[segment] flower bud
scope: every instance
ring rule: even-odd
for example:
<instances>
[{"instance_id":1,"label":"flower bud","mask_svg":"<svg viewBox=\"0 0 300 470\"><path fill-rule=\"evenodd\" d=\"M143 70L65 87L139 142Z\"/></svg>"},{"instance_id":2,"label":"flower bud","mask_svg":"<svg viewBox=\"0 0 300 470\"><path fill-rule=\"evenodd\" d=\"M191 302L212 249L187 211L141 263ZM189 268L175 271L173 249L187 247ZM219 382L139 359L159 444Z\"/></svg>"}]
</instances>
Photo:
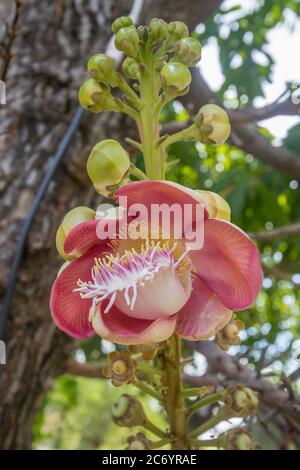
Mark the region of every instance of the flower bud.
<instances>
[{"instance_id":1,"label":"flower bud","mask_svg":"<svg viewBox=\"0 0 300 470\"><path fill-rule=\"evenodd\" d=\"M161 74L162 83L163 87L167 89L169 88L173 88L177 91L182 91L190 85L191 81L191 77L190 73L188 69L185 65L175 62L170 62L172 63L167 63L162 67Z\"/></svg>"},{"instance_id":2,"label":"flower bud","mask_svg":"<svg viewBox=\"0 0 300 470\"><path fill-rule=\"evenodd\" d=\"M230 134L231 129L229 119L227 114L224 109L214 104L208 104L201 107L198 113L194 119L195 124L198 126L201 132L207 139L207 143L221 144L225 142L228 138Z\"/></svg>"},{"instance_id":3,"label":"flower bud","mask_svg":"<svg viewBox=\"0 0 300 470\"><path fill-rule=\"evenodd\" d=\"M238 417L244 417L256 415L259 402L257 393L248 387L239 384L227 388L227 393L225 397L224 401L227 407L231 413Z\"/></svg>"},{"instance_id":4,"label":"flower bud","mask_svg":"<svg viewBox=\"0 0 300 470\"><path fill-rule=\"evenodd\" d=\"M123 61L122 65L122 69L124 74L129 78L135 80L139 78L139 68L137 63L133 58L129 57L128 57Z\"/></svg>"},{"instance_id":5,"label":"flower bud","mask_svg":"<svg viewBox=\"0 0 300 470\"><path fill-rule=\"evenodd\" d=\"M133 436L129 436L127 440L129 446L125 449L127 450L150 450L151 448L152 443L151 441L147 439L144 433L140 432Z\"/></svg>"},{"instance_id":6,"label":"flower bud","mask_svg":"<svg viewBox=\"0 0 300 470\"><path fill-rule=\"evenodd\" d=\"M151 41L154 43L162 40L167 36L168 32L168 26L166 22L164 20L156 18L153 18L150 23L149 28Z\"/></svg>"},{"instance_id":7,"label":"flower bud","mask_svg":"<svg viewBox=\"0 0 300 470\"><path fill-rule=\"evenodd\" d=\"M116 34L121 28L126 27L133 25L133 22L131 18L129 17L123 16L118 18L112 23L112 27L111 27L113 34Z\"/></svg>"},{"instance_id":8,"label":"flower bud","mask_svg":"<svg viewBox=\"0 0 300 470\"><path fill-rule=\"evenodd\" d=\"M95 187L96 191L104 186L109 186L118 184L129 169L130 165L128 154L116 140L111 139L107 139L97 143L93 148L87 163L87 172Z\"/></svg>"},{"instance_id":9,"label":"flower bud","mask_svg":"<svg viewBox=\"0 0 300 470\"><path fill-rule=\"evenodd\" d=\"M81 106L85 109L92 112L97 113L104 111L117 110L118 107L114 99L111 94L108 86L93 79L89 79L83 83L79 91L79 101Z\"/></svg>"},{"instance_id":10,"label":"flower bud","mask_svg":"<svg viewBox=\"0 0 300 470\"><path fill-rule=\"evenodd\" d=\"M218 194L214 192L210 191L202 190L195 190L196 192L204 203L205 207L208 212L210 218L216 218L224 220L230 221L231 216L231 212L229 204Z\"/></svg>"},{"instance_id":11,"label":"flower bud","mask_svg":"<svg viewBox=\"0 0 300 470\"><path fill-rule=\"evenodd\" d=\"M170 35L174 40L178 40L182 38L190 36L189 35L189 31L187 25L181 21L173 21L168 24L168 31Z\"/></svg>"},{"instance_id":12,"label":"flower bud","mask_svg":"<svg viewBox=\"0 0 300 470\"><path fill-rule=\"evenodd\" d=\"M133 26L123 27L117 31L115 38L115 45L117 49L123 52L127 55L131 57L137 57L139 50L139 42L140 42L138 33L135 27Z\"/></svg>"},{"instance_id":13,"label":"flower bud","mask_svg":"<svg viewBox=\"0 0 300 470\"><path fill-rule=\"evenodd\" d=\"M227 433L220 437L220 445L227 450L252 450L256 448L256 446L252 441L250 433L245 429L241 428L237 428Z\"/></svg>"},{"instance_id":14,"label":"flower bud","mask_svg":"<svg viewBox=\"0 0 300 470\"><path fill-rule=\"evenodd\" d=\"M116 68L114 60L110 57L103 54L95 54L89 58L87 65L88 70L92 78L98 81L107 83L111 86L114 87L118 86L120 80L117 71L116 73Z\"/></svg>"},{"instance_id":15,"label":"flower bud","mask_svg":"<svg viewBox=\"0 0 300 470\"><path fill-rule=\"evenodd\" d=\"M112 379L112 384L115 386L119 386L125 384L133 383L135 379L136 367L136 362L132 359L130 355L127 351L123 351L119 352L115 351L108 355L108 364L103 369L103 373L105 377Z\"/></svg>"},{"instance_id":16,"label":"flower bud","mask_svg":"<svg viewBox=\"0 0 300 470\"><path fill-rule=\"evenodd\" d=\"M118 399L112 406L112 414L115 424L126 427L143 426L146 422L146 417L143 408L141 404L134 396L127 394L122 394Z\"/></svg>"},{"instance_id":17,"label":"flower bud","mask_svg":"<svg viewBox=\"0 0 300 470\"><path fill-rule=\"evenodd\" d=\"M66 214L64 218L57 231L56 238L56 246L57 250L61 257L66 260L70 260L74 259L80 255L74 254L66 254L64 250L64 243L69 232L76 226L80 224L89 220L93 220L96 214L93 210L87 207L81 206L73 209Z\"/></svg>"},{"instance_id":18,"label":"flower bud","mask_svg":"<svg viewBox=\"0 0 300 470\"><path fill-rule=\"evenodd\" d=\"M196 65L199 61L201 57L201 46L200 42L196 39L192 37L185 37L176 43L175 48L174 61L182 63L188 66Z\"/></svg>"},{"instance_id":19,"label":"flower bud","mask_svg":"<svg viewBox=\"0 0 300 470\"><path fill-rule=\"evenodd\" d=\"M239 337L239 332L245 328L244 324L241 320L233 319L221 330L216 334L216 340L219 346L222 350L227 351L231 345L238 345L242 342Z\"/></svg>"}]
</instances>

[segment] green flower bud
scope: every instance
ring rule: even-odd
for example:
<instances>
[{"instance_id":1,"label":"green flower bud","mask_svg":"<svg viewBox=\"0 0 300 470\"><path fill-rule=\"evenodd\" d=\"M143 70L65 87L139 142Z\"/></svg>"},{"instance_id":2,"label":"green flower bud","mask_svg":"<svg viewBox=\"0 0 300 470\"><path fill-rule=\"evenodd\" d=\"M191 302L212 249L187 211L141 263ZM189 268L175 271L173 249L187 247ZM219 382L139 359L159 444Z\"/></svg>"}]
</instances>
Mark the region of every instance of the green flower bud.
<instances>
[{"instance_id":1,"label":"green flower bud","mask_svg":"<svg viewBox=\"0 0 300 470\"><path fill-rule=\"evenodd\" d=\"M163 40L167 36L168 32L168 26L166 22L164 20L155 18L151 20L149 27L151 41L154 43Z\"/></svg>"},{"instance_id":2,"label":"green flower bud","mask_svg":"<svg viewBox=\"0 0 300 470\"><path fill-rule=\"evenodd\" d=\"M215 104L208 104L201 107L198 113L194 119L194 121L199 128L204 137L208 139L206 143L222 144L227 140L230 134L231 128L228 116L225 110Z\"/></svg>"},{"instance_id":3,"label":"green flower bud","mask_svg":"<svg viewBox=\"0 0 300 470\"><path fill-rule=\"evenodd\" d=\"M142 426L146 423L146 419L145 414L143 408L141 404L134 396L127 394L122 394L118 399L112 406L112 413L113 419L116 424L120 426L129 427L138 426L138 425Z\"/></svg>"},{"instance_id":4,"label":"green flower bud","mask_svg":"<svg viewBox=\"0 0 300 470\"><path fill-rule=\"evenodd\" d=\"M113 34L116 34L121 28L126 27L133 25L133 22L131 18L129 17L123 16L118 18L112 23L112 27L111 27Z\"/></svg>"},{"instance_id":5,"label":"green flower bud","mask_svg":"<svg viewBox=\"0 0 300 470\"><path fill-rule=\"evenodd\" d=\"M192 37L185 37L176 43L175 48L174 60L181 63L185 64L186 66L190 66L194 65L198 63L201 57L201 46L200 42L196 39Z\"/></svg>"},{"instance_id":6,"label":"green flower bud","mask_svg":"<svg viewBox=\"0 0 300 470\"><path fill-rule=\"evenodd\" d=\"M114 87L118 86L120 80L117 71L116 73L116 68L115 63L113 59L103 54L95 54L89 58L87 65L88 70L93 79L99 81L108 83L110 86Z\"/></svg>"},{"instance_id":7,"label":"green flower bud","mask_svg":"<svg viewBox=\"0 0 300 470\"><path fill-rule=\"evenodd\" d=\"M173 21L168 24L168 31L172 39L177 40L189 36L189 32L188 28L184 22L180 21Z\"/></svg>"},{"instance_id":8,"label":"green flower bud","mask_svg":"<svg viewBox=\"0 0 300 470\"><path fill-rule=\"evenodd\" d=\"M79 101L81 106L85 109L94 113L98 113L102 111L109 111L118 110L117 104L110 92L110 90L108 86L93 79L89 79L83 83L79 91Z\"/></svg>"},{"instance_id":9,"label":"green flower bud","mask_svg":"<svg viewBox=\"0 0 300 470\"><path fill-rule=\"evenodd\" d=\"M140 43L138 32L134 26L127 26L129 27L124 27L118 30L115 37L115 45L117 49L123 52L127 55L131 57L136 57L138 53L139 49L139 41Z\"/></svg>"},{"instance_id":10,"label":"green flower bud","mask_svg":"<svg viewBox=\"0 0 300 470\"><path fill-rule=\"evenodd\" d=\"M64 243L69 232L77 225L87 221L95 219L95 211L87 207L81 206L73 209L66 214L64 218L57 231L56 238L56 246L57 250L61 257L66 260L70 260L74 259L80 255L78 254L66 254L64 250Z\"/></svg>"},{"instance_id":11,"label":"green flower bud","mask_svg":"<svg viewBox=\"0 0 300 470\"><path fill-rule=\"evenodd\" d=\"M119 183L129 169L130 165L128 154L116 140L111 139L107 139L97 143L93 148L87 163L87 171L89 176L93 183L96 190L103 188L103 187L115 185Z\"/></svg>"},{"instance_id":12,"label":"green flower bud","mask_svg":"<svg viewBox=\"0 0 300 470\"><path fill-rule=\"evenodd\" d=\"M123 61L122 65L122 69L124 74L129 78L135 80L139 78L139 68L137 63L133 58L129 57L128 57Z\"/></svg>"},{"instance_id":13,"label":"green flower bud","mask_svg":"<svg viewBox=\"0 0 300 470\"><path fill-rule=\"evenodd\" d=\"M177 91L182 91L190 85L191 81L191 77L190 73L188 69L185 65L175 62L170 62L172 63L167 63L162 67L161 74L162 84L165 89L172 87Z\"/></svg>"}]
</instances>

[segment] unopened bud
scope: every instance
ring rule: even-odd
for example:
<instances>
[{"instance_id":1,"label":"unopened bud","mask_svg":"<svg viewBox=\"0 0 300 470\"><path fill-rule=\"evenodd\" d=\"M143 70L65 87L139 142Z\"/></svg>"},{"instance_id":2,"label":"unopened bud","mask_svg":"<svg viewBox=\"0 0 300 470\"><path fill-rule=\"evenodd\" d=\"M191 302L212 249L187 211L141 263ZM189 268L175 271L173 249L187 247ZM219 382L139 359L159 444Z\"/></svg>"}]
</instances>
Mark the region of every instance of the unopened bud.
<instances>
[{"instance_id":1,"label":"unopened bud","mask_svg":"<svg viewBox=\"0 0 300 470\"><path fill-rule=\"evenodd\" d=\"M121 28L126 27L133 25L133 22L131 18L129 17L124 16L117 18L112 24L112 31L115 35Z\"/></svg>"},{"instance_id":2,"label":"unopened bud","mask_svg":"<svg viewBox=\"0 0 300 470\"><path fill-rule=\"evenodd\" d=\"M188 69L185 65L175 62L167 63L162 67L161 73L162 85L165 89L172 88L178 91L182 91L190 85L191 81L191 77L190 73Z\"/></svg>"},{"instance_id":3,"label":"unopened bud","mask_svg":"<svg viewBox=\"0 0 300 470\"><path fill-rule=\"evenodd\" d=\"M95 187L96 191L100 188L107 186L115 185L119 183L129 169L130 165L130 162L128 154L116 140L111 139L107 139L97 143L93 148L87 163L87 172Z\"/></svg>"},{"instance_id":4,"label":"unopened bud","mask_svg":"<svg viewBox=\"0 0 300 470\"><path fill-rule=\"evenodd\" d=\"M82 223L95 218L95 211L87 207L81 206L73 209L66 214L64 218L57 231L56 238L56 246L57 250L61 257L66 260L70 260L74 259L80 255L78 254L66 254L64 250L64 243L70 231L76 226Z\"/></svg>"},{"instance_id":5,"label":"unopened bud","mask_svg":"<svg viewBox=\"0 0 300 470\"><path fill-rule=\"evenodd\" d=\"M208 104L201 107L198 113L194 119L195 124L198 126L202 136L203 141L203 136L208 139L204 143L222 144L227 140L230 134L231 128L228 116L225 110L217 105L213 104Z\"/></svg>"},{"instance_id":6,"label":"unopened bud","mask_svg":"<svg viewBox=\"0 0 300 470\"><path fill-rule=\"evenodd\" d=\"M153 18L150 23L149 28L151 41L154 43L163 40L167 36L168 32L168 26L167 24L164 20L156 18Z\"/></svg>"},{"instance_id":7,"label":"unopened bud","mask_svg":"<svg viewBox=\"0 0 300 470\"><path fill-rule=\"evenodd\" d=\"M185 64L187 66L191 66L196 65L199 61L201 57L201 46L200 42L196 39L192 37L185 37L176 43L175 48L174 60L181 63Z\"/></svg>"},{"instance_id":8,"label":"unopened bud","mask_svg":"<svg viewBox=\"0 0 300 470\"><path fill-rule=\"evenodd\" d=\"M152 443L151 441L147 439L144 433L140 432L133 436L129 436L127 440L129 446L125 449L127 450L150 450L151 448Z\"/></svg>"},{"instance_id":9,"label":"unopened bud","mask_svg":"<svg viewBox=\"0 0 300 470\"><path fill-rule=\"evenodd\" d=\"M137 63L134 58L128 57L123 61L122 65L122 69L124 74L129 78L135 80L139 78L139 68Z\"/></svg>"},{"instance_id":10,"label":"unopened bud","mask_svg":"<svg viewBox=\"0 0 300 470\"><path fill-rule=\"evenodd\" d=\"M205 208L208 212L210 218L216 218L225 220L230 221L231 211L229 206L227 202L218 194L214 192L203 190L194 190L199 195L205 206Z\"/></svg>"},{"instance_id":11,"label":"unopened bud","mask_svg":"<svg viewBox=\"0 0 300 470\"><path fill-rule=\"evenodd\" d=\"M93 79L97 81L108 83L110 86L114 87L118 86L120 80L117 72L116 71L116 66L114 60L110 57L104 54L95 54L89 58L87 65L88 70Z\"/></svg>"},{"instance_id":12,"label":"unopened bud","mask_svg":"<svg viewBox=\"0 0 300 470\"><path fill-rule=\"evenodd\" d=\"M103 373L105 377L112 379L112 384L115 386L119 386L123 384L128 384L133 383L135 379L136 369L136 362L131 358L130 354L126 351L114 351L108 355L108 363L103 369Z\"/></svg>"},{"instance_id":13,"label":"unopened bud","mask_svg":"<svg viewBox=\"0 0 300 470\"><path fill-rule=\"evenodd\" d=\"M187 25L181 21L173 21L168 24L168 32L171 37L175 40L178 40L182 38L190 36L189 35L189 31Z\"/></svg>"},{"instance_id":14,"label":"unopened bud","mask_svg":"<svg viewBox=\"0 0 300 470\"><path fill-rule=\"evenodd\" d=\"M123 52L127 55L131 57L135 57L138 55L139 47L139 43L140 41L138 33L135 27L133 26L123 27L117 31L115 38L115 45L117 49Z\"/></svg>"},{"instance_id":15,"label":"unopened bud","mask_svg":"<svg viewBox=\"0 0 300 470\"><path fill-rule=\"evenodd\" d=\"M102 111L108 111L117 110L118 108L117 104L110 92L109 87L103 83L100 83L93 79L89 79L83 83L79 91L79 101L81 106L85 109L94 113L98 113Z\"/></svg>"},{"instance_id":16,"label":"unopened bud","mask_svg":"<svg viewBox=\"0 0 300 470\"><path fill-rule=\"evenodd\" d=\"M120 426L129 427L138 426L142 426L146 423L146 419L145 414L143 408L141 404L134 396L127 394L122 394L118 399L112 406L112 413L113 419L116 424Z\"/></svg>"}]
</instances>

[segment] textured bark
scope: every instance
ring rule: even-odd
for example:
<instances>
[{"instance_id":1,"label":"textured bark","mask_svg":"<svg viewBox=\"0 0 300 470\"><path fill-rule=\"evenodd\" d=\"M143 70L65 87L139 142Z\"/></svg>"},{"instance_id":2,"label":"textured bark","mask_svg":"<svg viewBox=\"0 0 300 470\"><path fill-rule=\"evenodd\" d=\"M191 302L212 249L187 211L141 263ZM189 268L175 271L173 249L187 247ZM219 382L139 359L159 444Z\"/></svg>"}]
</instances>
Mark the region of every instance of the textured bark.
<instances>
[{"instance_id":1,"label":"textured bark","mask_svg":"<svg viewBox=\"0 0 300 470\"><path fill-rule=\"evenodd\" d=\"M110 0L70 0L47 2L33 0L23 3L17 27L18 33L13 44L14 57L10 64L6 78L7 90L7 105L1 108L0 127L1 162L0 170L1 208L0 234L2 287L8 273L21 225L32 202L35 192L56 147L67 127L77 103L77 93L78 87L86 75L85 63L92 50L104 50L110 35L110 24L114 17L127 12L131 2L121 2ZM30 235L25 258L20 273L7 332L7 365L0 368L0 448L30 448L32 421L44 395L44 391L48 389L54 376L60 373L66 358L76 344L55 328L50 317L48 303L50 287L60 262L54 247L55 231L64 213L72 207L87 204L87 179L83 171L89 146L105 135L116 135L116 116L108 120L106 114L107 130L103 124L103 117L85 116L84 121L41 207ZM8 2L5 8L13 8L13 2ZM6 9L8 22L12 13Z\"/></svg>"},{"instance_id":2,"label":"textured bark","mask_svg":"<svg viewBox=\"0 0 300 470\"><path fill-rule=\"evenodd\" d=\"M110 25L114 17L128 13L132 2L124 0L58 0L50 2L35 0L22 1L16 30L18 34L13 40L9 52L12 56L6 69L7 105L0 108L0 192L1 196L0 217L0 293L4 291L6 280L22 224L31 205L34 196L58 143L66 130L77 104L77 89L86 76L85 63L91 53L104 50L110 35ZM31 429L34 416L55 376L65 371L65 363L76 343L54 327L50 316L48 304L50 288L60 263L54 246L55 232L62 217L69 209L78 205L96 205L94 191L90 192L85 169L86 158L91 146L98 140L105 137L123 138L127 121L114 115L99 116L87 115L73 141L38 213L27 244L26 252L19 275L7 332L7 366L0 366L0 449L26 449L31 447ZM191 27L204 20L221 1L203 2L154 1L146 0L142 20L148 21L151 17L162 16L166 19L180 19L188 22ZM0 6L0 15L11 26L14 16L14 1L4 0ZM0 59L0 72L7 57L7 43L6 48ZM0 29L0 36L6 34Z\"/></svg>"}]
</instances>

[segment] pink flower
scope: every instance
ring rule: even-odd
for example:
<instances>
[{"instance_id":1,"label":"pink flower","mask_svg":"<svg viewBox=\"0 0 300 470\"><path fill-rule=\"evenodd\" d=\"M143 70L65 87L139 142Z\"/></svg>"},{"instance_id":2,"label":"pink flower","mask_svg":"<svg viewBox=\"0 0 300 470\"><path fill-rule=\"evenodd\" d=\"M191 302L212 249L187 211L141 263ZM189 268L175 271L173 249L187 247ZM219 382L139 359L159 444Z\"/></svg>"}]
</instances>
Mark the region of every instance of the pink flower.
<instances>
[{"instance_id":1,"label":"pink flower","mask_svg":"<svg viewBox=\"0 0 300 470\"><path fill-rule=\"evenodd\" d=\"M53 318L57 326L73 337L86 338L96 333L108 340L123 344L135 344L164 341L175 331L182 337L192 340L209 338L226 325L231 318L233 310L247 309L254 301L261 286L262 278L259 253L255 245L245 233L228 221L229 215L228 205L218 195L205 191L193 191L174 183L155 181L141 181L124 185L116 194L117 202L121 196L127 196L127 207L139 202L149 209L152 203L190 205L195 209L200 203L205 205L204 242L203 248L187 251L185 239L180 241L155 239L142 240L100 240L96 234L97 224L109 225L109 221L89 220L74 227L68 234L64 243L64 251L68 254L76 253L77 259L73 260L59 274L52 287L50 305Z\"/></svg>"}]
</instances>

